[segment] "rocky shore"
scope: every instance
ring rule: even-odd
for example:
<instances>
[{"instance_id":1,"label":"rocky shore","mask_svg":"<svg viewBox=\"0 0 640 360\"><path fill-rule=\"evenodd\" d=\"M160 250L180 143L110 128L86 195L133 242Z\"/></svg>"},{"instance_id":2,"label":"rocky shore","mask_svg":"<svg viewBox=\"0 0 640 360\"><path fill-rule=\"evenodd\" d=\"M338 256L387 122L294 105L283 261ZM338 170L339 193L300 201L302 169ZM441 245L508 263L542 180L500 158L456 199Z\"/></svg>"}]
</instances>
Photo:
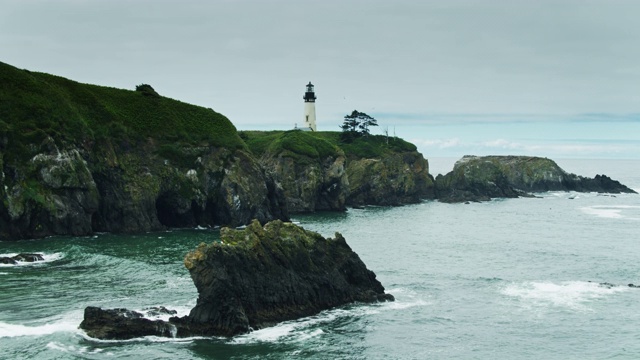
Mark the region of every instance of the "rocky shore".
<instances>
[{"instance_id":1,"label":"rocky shore","mask_svg":"<svg viewBox=\"0 0 640 360\"><path fill-rule=\"evenodd\" d=\"M456 162L453 170L445 175L439 175L436 179L436 196L439 201L451 203L473 201L485 201L495 198L513 198L522 196L529 197L535 192L556 191L597 192L606 193L635 193L635 191L604 175L597 175L592 179L568 173L562 169L553 161L547 158L523 156L466 156Z\"/></svg>"},{"instance_id":2,"label":"rocky shore","mask_svg":"<svg viewBox=\"0 0 640 360\"><path fill-rule=\"evenodd\" d=\"M85 308L85 317L80 326L89 336L104 339L125 339L149 335L178 337L201 336L231 336L274 325L279 322L312 315L327 309L354 302L394 301L393 296L386 293L373 272L368 269L339 233L333 238L325 238L293 224L275 220L262 227L258 221L254 221L243 230L221 229L221 241L207 245L203 243L195 250L186 255L184 262L191 275L198 292L197 304L185 318L172 317L168 322L143 318L142 314L124 309L103 310L95 307Z\"/></svg>"}]
</instances>

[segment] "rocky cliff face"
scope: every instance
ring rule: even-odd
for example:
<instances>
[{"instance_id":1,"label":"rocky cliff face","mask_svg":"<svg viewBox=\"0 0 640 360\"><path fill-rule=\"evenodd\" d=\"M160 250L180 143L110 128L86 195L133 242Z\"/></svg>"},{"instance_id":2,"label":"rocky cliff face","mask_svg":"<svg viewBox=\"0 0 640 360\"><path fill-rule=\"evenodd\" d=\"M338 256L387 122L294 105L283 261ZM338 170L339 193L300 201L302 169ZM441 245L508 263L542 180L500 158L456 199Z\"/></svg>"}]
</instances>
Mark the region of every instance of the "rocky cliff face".
<instances>
[{"instance_id":1,"label":"rocky cliff face","mask_svg":"<svg viewBox=\"0 0 640 360\"><path fill-rule=\"evenodd\" d=\"M600 192L615 193L634 193L634 191L604 175L599 175L591 179L568 173L561 169L555 162L546 158L519 156L465 156L455 164L454 169L444 176L440 175L436 178L436 192L439 200L445 202L484 201L499 197L508 198L523 196L531 196L528 192L557 191Z\"/></svg>"},{"instance_id":2,"label":"rocky cliff face","mask_svg":"<svg viewBox=\"0 0 640 360\"><path fill-rule=\"evenodd\" d=\"M2 172L0 194L4 200L0 205L0 239L41 237L54 234L84 235L92 232L91 217L97 210L99 202L99 192L90 172L87 163L76 149L60 151L53 144L48 151L40 153L30 159L22 169L7 168L8 175Z\"/></svg>"},{"instance_id":3,"label":"rocky cliff face","mask_svg":"<svg viewBox=\"0 0 640 360\"><path fill-rule=\"evenodd\" d=\"M283 189L287 202L288 210L293 213L301 213L327 210L336 211L342 211L346 209L345 205L349 188L345 165L346 160L344 154L335 154L320 158L315 158L301 156L293 157L289 156L285 153L280 153L274 156L270 155L262 158L261 163L274 178L277 184Z\"/></svg>"},{"instance_id":4,"label":"rocky cliff face","mask_svg":"<svg viewBox=\"0 0 640 360\"><path fill-rule=\"evenodd\" d=\"M202 244L194 251L186 255L184 262L199 293L197 303L188 316L182 318L172 317L169 322L147 320L140 314L123 309L107 310L91 307L85 309L85 317L80 326L90 336L105 339L125 339L149 335L177 337L198 336L231 336L274 325L275 323L315 314L323 310L356 301L360 302L393 301L393 296L385 293L382 285L349 246L340 234L328 239L290 223L274 221L262 226L254 220L245 230L234 230L225 227L221 231L221 241L208 245Z\"/></svg>"},{"instance_id":5,"label":"rocky cliff face","mask_svg":"<svg viewBox=\"0 0 640 360\"><path fill-rule=\"evenodd\" d=\"M148 84L138 85L134 91L78 83L58 76L22 70L0 62L0 188L0 240L40 237L51 235L82 235L97 231L122 232L140 232L172 227L227 225L234 226L246 224L253 219L263 221L288 218L282 191L264 171L228 119L215 111L161 96Z\"/></svg>"},{"instance_id":6,"label":"rocky cliff face","mask_svg":"<svg viewBox=\"0 0 640 360\"><path fill-rule=\"evenodd\" d=\"M349 183L349 192L346 203L351 206L376 205L381 205L385 206L412 203L416 203L424 199L431 199L435 197L433 178L429 174L428 162L419 152L405 152L388 155L381 158L363 158L349 160L346 171Z\"/></svg>"},{"instance_id":7,"label":"rocky cliff face","mask_svg":"<svg viewBox=\"0 0 640 360\"><path fill-rule=\"evenodd\" d=\"M386 137L372 135L345 141L339 132L312 132L295 131L277 132L243 132L247 143L267 171L284 190L290 212L295 213L327 210L342 211L347 206L379 205L388 206L419 202L424 199L431 199L435 196L433 179L429 174L428 162L417 150L415 146L401 139L395 139L390 142Z\"/></svg>"},{"instance_id":8,"label":"rocky cliff face","mask_svg":"<svg viewBox=\"0 0 640 360\"><path fill-rule=\"evenodd\" d=\"M283 193L265 173L254 158L242 150L208 147L183 147L171 160L161 154L157 146L151 141L146 144L128 149L119 148L115 150L111 144L101 144L90 151L76 149L60 150L53 145L47 150L36 154L22 167L4 167L2 190L6 200L0 204L0 239L30 238L51 235L85 235L97 231L120 232L137 232L157 230L167 227L183 227L225 225L236 226L249 223L253 218L264 222L274 219L288 219Z\"/></svg>"}]
</instances>

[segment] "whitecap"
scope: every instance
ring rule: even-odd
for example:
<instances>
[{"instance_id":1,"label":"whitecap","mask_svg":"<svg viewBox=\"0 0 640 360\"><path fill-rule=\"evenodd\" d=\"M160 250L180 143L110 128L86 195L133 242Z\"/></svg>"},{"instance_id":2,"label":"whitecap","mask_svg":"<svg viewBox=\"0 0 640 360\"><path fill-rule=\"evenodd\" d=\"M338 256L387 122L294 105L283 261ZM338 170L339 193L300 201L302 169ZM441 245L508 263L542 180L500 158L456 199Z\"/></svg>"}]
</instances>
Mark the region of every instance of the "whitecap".
<instances>
[{"instance_id":1,"label":"whitecap","mask_svg":"<svg viewBox=\"0 0 640 360\"><path fill-rule=\"evenodd\" d=\"M212 339L216 339L223 340L224 338L198 336L179 338L151 336L147 336L123 340L113 340L99 339L88 336L83 330L79 330L79 334L85 340L97 343L113 344L130 343L183 343L187 344L191 343L195 340Z\"/></svg>"},{"instance_id":2,"label":"whitecap","mask_svg":"<svg viewBox=\"0 0 640 360\"><path fill-rule=\"evenodd\" d=\"M11 324L3 322L0 322L0 338L7 337L38 336L49 335L54 333L63 332L73 332L77 331L78 323L77 321L63 320L60 321L37 326L29 326L18 324Z\"/></svg>"},{"instance_id":3,"label":"whitecap","mask_svg":"<svg viewBox=\"0 0 640 360\"><path fill-rule=\"evenodd\" d=\"M593 206L583 207L579 209L586 214L595 216L603 218L618 219L624 218L634 220L640 220L640 206L626 205L595 205Z\"/></svg>"},{"instance_id":4,"label":"whitecap","mask_svg":"<svg viewBox=\"0 0 640 360\"><path fill-rule=\"evenodd\" d=\"M181 317L185 316L189 314L194 305L185 305L173 306L155 305L157 306L152 306L141 309L132 310L142 314L144 318L151 320L159 320L168 321L172 317ZM171 310L176 311L176 314L169 314L163 313L155 314L150 314L150 312L159 307L164 306L167 310Z\"/></svg>"},{"instance_id":5,"label":"whitecap","mask_svg":"<svg viewBox=\"0 0 640 360\"><path fill-rule=\"evenodd\" d=\"M50 342L45 346L49 349L63 352L67 353L88 354L96 354L100 353L104 351L104 349L98 348L93 348L86 346L77 346L59 343L60 342Z\"/></svg>"},{"instance_id":6,"label":"whitecap","mask_svg":"<svg viewBox=\"0 0 640 360\"><path fill-rule=\"evenodd\" d=\"M17 264L0 264L0 267L26 266L29 266L41 264L53 262L64 258L65 254L61 252L55 253L40 253L43 257L43 261L28 262L18 261ZM11 253L7 254L0 254L0 257L12 257L17 255L20 253Z\"/></svg>"},{"instance_id":7,"label":"whitecap","mask_svg":"<svg viewBox=\"0 0 640 360\"><path fill-rule=\"evenodd\" d=\"M603 286L597 283L580 281L569 281L560 283L546 282L528 282L509 285L501 290L501 294L524 301L528 305L535 305L564 307L576 310L588 310L585 303L595 300L620 292L628 290L628 287L616 286Z\"/></svg>"},{"instance_id":8,"label":"whitecap","mask_svg":"<svg viewBox=\"0 0 640 360\"><path fill-rule=\"evenodd\" d=\"M272 342L287 341L296 342L305 341L311 338L319 336L325 333L321 328L318 328L319 325L332 322L345 317L360 317L377 314L383 311L403 310L417 306L423 306L429 303L420 299L413 299L407 302L401 301L374 303L372 304L350 306L343 308L337 308L323 311L316 315L295 320L282 322L274 326L253 331L247 334L240 335L233 338L231 344L244 344L260 342Z\"/></svg>"}]
</instances>

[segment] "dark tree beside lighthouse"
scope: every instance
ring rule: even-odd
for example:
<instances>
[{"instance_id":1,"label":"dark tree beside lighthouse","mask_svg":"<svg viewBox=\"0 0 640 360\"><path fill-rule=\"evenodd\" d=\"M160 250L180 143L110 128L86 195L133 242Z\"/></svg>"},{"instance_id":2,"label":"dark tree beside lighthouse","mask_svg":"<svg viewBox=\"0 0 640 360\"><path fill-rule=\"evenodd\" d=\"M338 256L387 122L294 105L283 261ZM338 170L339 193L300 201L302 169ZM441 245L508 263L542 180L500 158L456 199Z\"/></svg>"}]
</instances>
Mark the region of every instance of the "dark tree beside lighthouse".
<instances>
[{"instance_id":1,"label":"dark tree beside lighthouse","mask_svg":"<svg viewBox=\"0 0 640 360\"><path fill-rule=\"evenodd\" d=\"M376 119L370 116L365 113L354 110L352 113L345 116L343 124L340 127L343 132L341 136L342 140L349 141L361 136L365 136L369 135L369 128L373 126L378 126Z\"/></svg>"}]
</instances>

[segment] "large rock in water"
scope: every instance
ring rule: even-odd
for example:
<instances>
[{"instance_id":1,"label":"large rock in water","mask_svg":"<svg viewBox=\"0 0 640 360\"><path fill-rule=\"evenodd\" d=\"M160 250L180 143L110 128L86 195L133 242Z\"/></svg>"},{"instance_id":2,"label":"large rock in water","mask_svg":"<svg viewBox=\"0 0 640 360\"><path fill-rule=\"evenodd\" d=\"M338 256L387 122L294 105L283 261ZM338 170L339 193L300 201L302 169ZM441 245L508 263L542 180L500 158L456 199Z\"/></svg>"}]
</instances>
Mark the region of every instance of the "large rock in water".
<instances>
[{"instance_id":1,"label":"large rock in water","mask_svg":"<svg viewBox=\"0 0 640 360\"><path fill-rule=\"evenodd\" d=\"M528 192L561 191L596 192L611 193L635 193L635 191L604 175L597 175L592 179L565 172L553 161L546 158L522 156L465 156L456 163L453 170L444 176L440 175L436 178L436 186L437 198L443 202L485 201L494 198L504 197L509 198L521 196L530 196Z\"/></svg>"},{"instance_id":2,"label":"large rock in water","mask_svg":"<svg viewBox=\"0 0 640 360\"><path fill-rule=\"evenodd\" d=\"M245 230L234 230L227 228L221 229L221 241L208 245L202 244L195 250L186 255L184 262L196 286L199 296L196 305L186 317L173 317L168 322L143 320L139 314L122 309L106 310L92 307L85 309L85 318L80 326L90 336L105 339L124 339L150 335L183 337L192 336L230 336L273 325L279 322L315 314L323 310L353 302L393 301L393 296L384 292L384 288L338 232L334 238L325 238L293 224L275 220L262 227L258 221L253 221Z\"/></svg>"},{"instance_id":3,"label":"large rock in water","mask_svg":"<svg viewBox=\"0 0 640 360\"><path fill-rule=\"evenodd\" d=\"M387 294L373 272L368 269L339 233L331 240L290 223L274 221L262 227L256 220L245 229L241 231L226 228L221 231L221 242L201 246L186 256L185 265L189 270L199 294L198 302L189 315L190 320L203 334L229 336L273 325L278 322L315 314L323 310L356 301L369 302L394 299L391 295Z\"/></svg>"}]
</instances>

